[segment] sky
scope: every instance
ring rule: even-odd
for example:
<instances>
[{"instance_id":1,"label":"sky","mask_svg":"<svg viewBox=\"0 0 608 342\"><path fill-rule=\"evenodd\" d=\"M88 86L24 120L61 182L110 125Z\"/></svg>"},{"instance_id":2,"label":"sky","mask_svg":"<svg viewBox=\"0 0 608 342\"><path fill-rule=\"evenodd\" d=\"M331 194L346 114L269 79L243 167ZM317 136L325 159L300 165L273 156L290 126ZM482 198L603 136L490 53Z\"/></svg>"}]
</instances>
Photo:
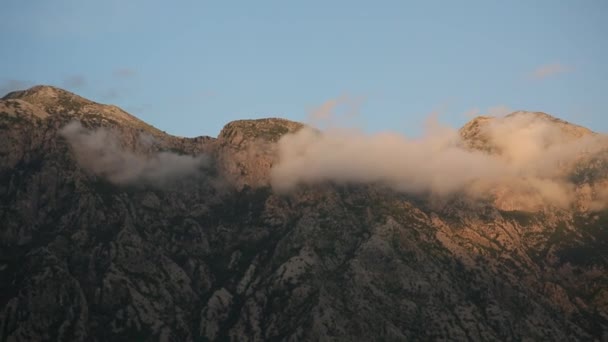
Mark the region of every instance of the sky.
<instances>
[{"instance_id":1,"label":"sky","mask_svg":"<svg viewBox=\"0 0 608 342\"><path fill-rule=\"evenodd\" d=\"M608 7L604 0L570 1L553 0L473 1L278 1L39 0L2 0L0 19L0 91L4 93L38 84L55 85L101 103L114 104L164 131L181 136L217 135L227 121L277 116L307 123L318 108L339 107L353 125L371 133L389 130L412 135L419 135L426 119L433 114L450 126L459 127L476 115L500 115L516 110L542 111L600 132L608 132Z\"/></svg>"}]
</instances>

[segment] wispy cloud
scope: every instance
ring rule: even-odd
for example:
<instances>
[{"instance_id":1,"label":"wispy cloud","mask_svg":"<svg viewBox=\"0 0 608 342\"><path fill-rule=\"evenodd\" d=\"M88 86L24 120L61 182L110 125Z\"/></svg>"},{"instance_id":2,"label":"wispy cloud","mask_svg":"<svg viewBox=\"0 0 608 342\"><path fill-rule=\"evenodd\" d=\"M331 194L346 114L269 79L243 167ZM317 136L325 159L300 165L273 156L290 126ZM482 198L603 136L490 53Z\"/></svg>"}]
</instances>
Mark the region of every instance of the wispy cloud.
<instances>
[{"instance_id":1,"label":"wispy cloud","mask_svg":"<svg viewBox=\"0 0 608 342\"><path fill-rule=\"evenodd\" d=\"M64 86L68 88L81 88L85 86L87 82L85 77L82 75L74 75L67 77L63 82L63 86Z\"/></svg>"},{"instance_id":2,"label":"wispy cloud","mask_svg":"<svg viewBox=\"0 0 608 342\"><path fill-rule=\"evenodd\" d=\"M337 98L328 100L319 106L313 109L308 116L308 122L314 126L334 126L339 120L342 124L346 121L351 121L359 115L359 108L364 99L361 97L355 97L344 95Z\"/></svg>"},{"instance_id":3,"label":"wispy cloud","mask_svg":"<svg viewBox=\"0 0 608 342\"><path fill-rule=\"evenodd\" d=\"M529 74L530 79L539 80L545 79L549 77L568 72L572 71L572 67L559 63L552 63L550 64L546 64L540 66Z\"/></svg>"},{"instance_id":4,"label":"wispy cloud","mask_svg":"<svg viewBox=\"0 0 608 342\"><path fill-rule=\"evenodd\" d=\"M117 68L119 69L115 69L113 72L114 77L123 79L135 77L137 74L137 73L134 69L128 68Z\"/></svg>"}]
</instances>

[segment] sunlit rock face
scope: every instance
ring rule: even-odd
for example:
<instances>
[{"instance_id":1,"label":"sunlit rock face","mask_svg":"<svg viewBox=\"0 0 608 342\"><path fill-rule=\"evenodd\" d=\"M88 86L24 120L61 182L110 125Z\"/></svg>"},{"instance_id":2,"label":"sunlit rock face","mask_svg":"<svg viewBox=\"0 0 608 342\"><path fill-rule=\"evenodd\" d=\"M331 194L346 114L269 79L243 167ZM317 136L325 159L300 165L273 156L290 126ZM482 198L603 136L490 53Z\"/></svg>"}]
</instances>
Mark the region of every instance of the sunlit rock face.
<instances>
[{"instance_id":1,"label":"sunlit rock face","mask_svg":"<svg viewBox=\"0 0 608 342\"><path fill-rule=\"evenodd\" d=\"M117 108L95 103L57 88L42 86L8 94L0 103L0 341L67 340L71 341L144 340L189 341L214 340L254 341L269 340L307 341L330 340L600 340L608 338L608 167L606 149L593 147L552 173L572 186L573 197L566 206L549 205L533 191L527 197L510 185L493 184L488 196L470 197L464 192L440 198L398 191L382 184L325 182L300 186L279 194L270 186L273 167L278 164L277 143L284 135L300 132L302 124L280 119L245 120L228 123L218 137L185 138L168 135ZM545 147L569 139L584 139L598 134L541 113L517 112L506 118L477 118L460 129L462 147L523 162L506 141L506 130L491 134L494 121L517 119L508 126L522 138L541 137ZM543 134L531 135L529 123L540 122ZM129 178L113 178L126 172Z\"/></svg>"}]
</instances>

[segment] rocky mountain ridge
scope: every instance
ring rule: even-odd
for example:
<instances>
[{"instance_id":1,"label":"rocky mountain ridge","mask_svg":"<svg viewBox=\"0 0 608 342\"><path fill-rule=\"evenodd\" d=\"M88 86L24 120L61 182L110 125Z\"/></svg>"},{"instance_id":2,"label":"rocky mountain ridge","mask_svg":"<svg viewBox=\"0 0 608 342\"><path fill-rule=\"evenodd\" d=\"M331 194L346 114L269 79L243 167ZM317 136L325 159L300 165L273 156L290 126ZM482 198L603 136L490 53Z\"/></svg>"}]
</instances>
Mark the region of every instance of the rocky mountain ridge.
<instances>
[{"instance_id":1,"label":"rocky mountain ridge","mask_svg":"<svg viewBox=\"0 0 608 342\"><path fill-rule=\"evenodd\" d=\"M473 119L464 125L459 131L460 134L470 147L482 150L495 151L496 147L489 140L487 128L498 121L513 119L523 119L523 123L527 124L535 122L544 122L550 124L557 129L568 139L574 139L597 134L587 128L580 126L571 123L552 116L546 113L538 112L517 111L507 115L503 118L499 118L488 116L480 116Z\"/></svg>"},{"instance_id":2,"label":"rocky mountain ridge","mask_svg":"<svg viewBox=\"0 0 608 342\"><path fill-rule=\"evenodd\" d=\"M217 137L181 138L167 135L118 109L93 102L54 87L40 86L5 96L0 103L0 341L54 340L115 341L287 340L608 340L608 210L583 207L534 211L507 210L490 202L464 202L457 197L438 202L372 185L333 185L303 186L288 194L276 194L269 185L269 171L276 162L276 143L282 135L301 129L303 125L282 119L243 120L229 123ZM166 152L173 158L206 155L205 162L180 166L193 168L188 177L169 178L163 184L139 182L118 185L82 166L64 128L75 119L81 123L80 139L116 139L118 148L101 152L124 153L145 163ZM605 155L601 151L580 163L576 176L580 189L587 188L592 199L608 178ZM469 123L459 132L472 147L493 151L479 143L483 125L494 119L480 118ZM558 121L558 125L577 135L593 134L588 130Z\"/></svg>"}]
</instances>

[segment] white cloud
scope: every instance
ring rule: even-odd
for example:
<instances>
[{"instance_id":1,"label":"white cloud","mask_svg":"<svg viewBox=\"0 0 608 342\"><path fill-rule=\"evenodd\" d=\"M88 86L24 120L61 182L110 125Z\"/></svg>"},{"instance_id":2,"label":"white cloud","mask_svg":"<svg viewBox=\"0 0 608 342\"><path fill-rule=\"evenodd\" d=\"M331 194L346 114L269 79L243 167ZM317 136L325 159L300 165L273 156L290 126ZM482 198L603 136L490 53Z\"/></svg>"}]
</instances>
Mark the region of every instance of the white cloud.
<instances>
[{"instance_id":1,"label":"white cloud","mask_svg":"<svg viewBox=\"0 0 608 342\"><path fill-rule=\"evenodd\" d=\"M195 174L201 167L206 165L208 159L204 156L191 156L168 152L156 152L148 155L144 155L125 149L120 143L118 136L108 129L100 128L93 130L86 129L78 121L73 121L61 129L60 133L69 143L79 163L85 168L100 176L104 177L116 184L127 184L140 183L161 186L170 181ZM145 147L148 147L155 142L152 136L141 135L138 143Z\"/></svg>"},{"instance_id":2,"label":"white cloud","mask_svg":"<svg viewBox=\"0 0 608 342\"><path fill-rule=\"evenodd\" d=\"M413 139L394 133L366 134L359 131L334 128L321 132L306 128L292 134L285 135L278 143L279 158L271 170L271 185L278 191L289 191L302 184L317 184L326 182L345 183L371 183L382 184L403 192L444 196L460 192L475 196L489 196L498 185L507 186L509 191L517 193L523 198L536 196L546 203L562 207L569 205L574 198L573 186L564 175L564 166L575 161L583 151L593 151L608 147L607 136L591 135L576 139L566 139L560 128L539 116L531 115L516 115L496 118L481 130L499 153L491 154L468 148L456 129L440 125L436 120L429 120L424 137ZM506 112L503 110L492 110L494 114Z\"/></svg>"}]
</instances>

